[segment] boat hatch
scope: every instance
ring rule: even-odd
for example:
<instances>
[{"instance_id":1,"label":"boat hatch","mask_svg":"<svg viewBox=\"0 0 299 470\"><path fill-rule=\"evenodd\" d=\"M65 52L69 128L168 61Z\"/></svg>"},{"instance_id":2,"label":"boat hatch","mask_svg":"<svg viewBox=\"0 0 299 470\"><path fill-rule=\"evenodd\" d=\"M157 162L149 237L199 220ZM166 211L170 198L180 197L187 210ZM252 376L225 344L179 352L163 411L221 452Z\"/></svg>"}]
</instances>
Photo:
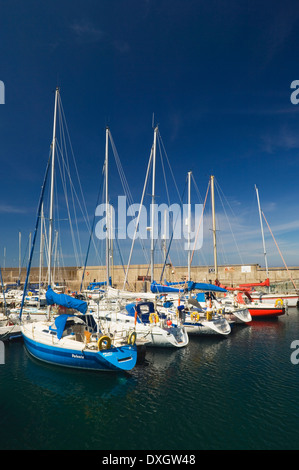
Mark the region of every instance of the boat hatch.
<instances>
[{"instance_id":1,"label":"boat hatch","mask_svg":"<svg viewBox=\"0 0 299 470\"><path fill-rule=\"evenodd\" d=\"M54 335L56 336L57 334L57 332L52 330L46 329L42 330L43 333L45 333L49 334Z\"/></svg>"}]
</instances>

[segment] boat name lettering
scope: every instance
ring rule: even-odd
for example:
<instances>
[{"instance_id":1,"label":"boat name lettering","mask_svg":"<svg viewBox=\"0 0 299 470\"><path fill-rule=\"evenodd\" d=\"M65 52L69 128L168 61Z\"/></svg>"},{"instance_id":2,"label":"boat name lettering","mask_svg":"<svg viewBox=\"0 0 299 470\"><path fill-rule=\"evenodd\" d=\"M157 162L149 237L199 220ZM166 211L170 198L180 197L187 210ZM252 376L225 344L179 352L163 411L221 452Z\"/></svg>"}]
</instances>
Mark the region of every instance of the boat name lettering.
<instances>
[{"instance_id":1,"label":"boat name lettering","mask_svg":"<svg viewBox=\"0 0 299 470\"><path fill-rule=\"evenodd\" d=\"M80 359L84 359L84 356L82 355L72 354L72 357L75 358Z\"/></svg>"}]
</instances>

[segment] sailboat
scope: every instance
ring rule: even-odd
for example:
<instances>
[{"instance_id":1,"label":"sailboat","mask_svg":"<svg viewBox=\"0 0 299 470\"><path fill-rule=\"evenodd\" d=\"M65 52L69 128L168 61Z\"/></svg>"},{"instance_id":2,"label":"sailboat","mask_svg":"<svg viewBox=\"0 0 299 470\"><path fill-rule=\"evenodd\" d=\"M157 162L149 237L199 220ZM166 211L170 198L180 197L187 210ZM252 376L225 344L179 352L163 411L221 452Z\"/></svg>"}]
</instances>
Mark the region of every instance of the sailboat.
<instances>
[{"instance_id":1,"label":"sailboat","mask_svg":"<svg viewBox=\"0 0 299 470\"><path fill-rule=\"evenodd\" d=\"M109 286L110 272L109 235L109 218L107 218L106 241L106 255L107 287L102 299L98 304L98 306L93 308L93 314L96 320L111 332L126 331L129 336L132 328L136 331L138 341L146 341L146 347L180 348L186 346L189 341L188 335L183 326L181 325L168 324L165 315L160 315L156 307L155 296L151 293L145 294L115 289ZM154 138L154 142L151 151L148 168L153 161L153 194L154 196L155 178L156 140L158 129L155 127ZM107 128L106 133L105 177L106 195L106 204L108 204L108 145L110 132ZM151 248L151 269L153 277L154 249L153 235L152 235ZM141 303L138 299L142 299L146 301ZM126 276L130 262L129 258ZM126 277L123 285L126 286ZM108 208L105 213L108 214Z\"/></svg>"},{"instance_id":2,"label":"sailboat","mask_svg":"<svg viewBox=\"0 0 299 470\"><path fill-rule=\"evenodd\" d=\"M92 315L86 314L87 308L87 303L73 298L64 294L55 294L51 287L52 283L51 263L52 255L53 213L54 179L56 136L56 124L57 108L59 97L59 91L57 87L55 95L51 166L51 180L50 203L49 229L48 286L46 295L48 307L48 320L44 322L23 323L21 329L25 345L29 353L39 360L52 364L80 369L102 371L127 371L133 369L137 361L136 334L131 336L126 344L113 344L111 338L98 328ZM32 258L46 181L49 168L49 160L39 203L37 220L31 250L20 313L21 318ZM55 303L65 310L55 318L51 320L51 306Z\"/></svg>"},{"instance_id":3,"label":"sailboat","mask_svg":"<svg viewBox=\"0 0 299 470\"><path fill-rule=\"evenodd\" d=\"M57 316L53 321L43 322L25 323L22 328L25 345L28 351L32 356L52 364L82 369L104 371L120 370L125 371L131 370L135 366L137 359L137 350L135 344L136 336L130 337L130 345L123 341L118 344L112 344L111 338L99 329L92 314L87 314L87 303L64 294L56 294L50 287L46 294L49 305L55 304L65 308L65 312Z\"/></svg>"},{"instance_id":4,"label":"sailboat","mask_svg":"<svg viewBox=\"0 0 299 470\"><path fill-rule=\"evenodd\" d=\"M250 289L250 295L252 300L256 302L257 301L264 303L273 303L275 307L281 307L284 305L290 307L299 307L299 293L297 288L293 280L292 281L294 286L295 292L270 292L270 283L266 249L264 235L262 217L262 212L260 202L258 189L255 184L255 187L257 198L259 213L264 253L266 272L267 277L265 281L258 283L252 283L242 284L238 287L242 287ZM268 289L261 291L255 291L255 287L266 288Z\"/></svg>"},{"instance_id":5,"label":"sailboat","mask_svg":"<svg viewBox=\"0 0 299 470\"><path fill-rule=\"evenodd\" d=\"M12 321L10 317L10 312L7 307L5 292L3 280L1 266L0 269L0 278L2 290L2 296L4 309L4 313L0 313L0 341L6 341L21 338L21 330L20 323L17 318L17 321Z\"/></svg>"},{"instance_id":6,"label":"sailboat","mask_svg":"<svg viewBox=\"0 0 299 470\"><path fill-rule=\"evenodd\" d=\"M240 309L228 308L229 312L219 305L215 305L216 297L214 296L213 304L211 301L213 292L223 293L227 290L215 285L202 283L196 283L191 281L191 246L190 242L191 222L191 213L189 208L188 221L188 280L186 283L182 282L181 284L185 284L185 290L176 289L177 297L170 299L168 294L167 299L171 301L174 305L175 309L182 309L182 303L184 303L184 324L189 334L209 334L228 335L231 331L231 325L236 322L248 322L251 318L247 309ZM216 232L214 210L213 211L214 254L215 266L215 272L217 272ZM188 172L188 207L191 208L191 172ZM167 287L160 286L159 290L165 292L175 292L174 287L169 287L169 282ZM213 181L212 184L212 205L214 209L214 200ZM202 291L195 296L191 292L196 290ZM159 287L151 285L152 291ZM206 301L206 296L209 296L209 302ZM170 308L173 314L173 307Z\"/></svg>"},{"instance_id":7,"label":"sailboat","mask_svg":"<svg viewBox=\"0 0 299 470\"><path fill-rule=\"evenodd\" d=\"M223 315L211 308L202 307L195 297L191 295L191 291L197 283L189 281L186 289L181 289L168 285L151 284L151 290L163 293L163 304L161 300L160 310L172 318L173 323L182 322L188 334L195 335L227 335L231 333L231 325ZM200 290L216 291L221 292L225 290L209 284L200 284Z\"/></svg>"}]
</instances>

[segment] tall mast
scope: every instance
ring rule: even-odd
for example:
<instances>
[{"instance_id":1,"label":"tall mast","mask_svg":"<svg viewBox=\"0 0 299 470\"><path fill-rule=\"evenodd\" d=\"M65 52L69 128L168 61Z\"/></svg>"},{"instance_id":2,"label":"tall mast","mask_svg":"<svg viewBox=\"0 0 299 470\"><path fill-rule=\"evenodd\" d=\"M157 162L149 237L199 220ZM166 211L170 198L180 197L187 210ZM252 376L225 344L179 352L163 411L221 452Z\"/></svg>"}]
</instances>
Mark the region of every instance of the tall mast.
<instances>
[{"instance_id":1,"label":"tall mast","mask_svg":"<svg viewBox=\"0 0 299 470\"><path fill-rule=\"evenodd\" d=\"M261 229L263 245L263 247L265 262L267 278L269 277L268 267L266 250L265 243L263 227L261 210L259 196L259 194L257 186L255 184L255 187L257 198L259 213Z\"/></svg>"},{"instance_id":2,"label":"tall mast","mask_svg":"<svg viewBox=\"0 0 299 470\"><path fill-rule=\"evenodd\" d=\"M187 220L188 226L188 281L191 281L191 242L190 244L191 236L191 177L192 173L190 170L188 173L188 222Z\"/></svg>"},{"instance_id":3,"label":"tall mast","mask_svg":"<svg viewBox=\"0 0 299 470\"><path fill-rule=\"evenodd\" d=\"M19 282L21 279L21 232L19 232Z\"/></svg>"},{"instance_id":4,"label":"tall mast","mask_svg":"<svg viewBox=\"0 0 299 470\"><path fill-rule=\"evenodd\" d=\"M41 206L40 225L40 248L39 267L39 305L40 307L41 291L41 282L42 272L43 254L43 240L44 242L43 233L43 220L44 216L43 211L43 202Z\"/></svg>"},{"instance_id":5,"label":"tall mast","mask_svg":"<svg viewBox=\"0 0 299 470\"><path fill-rule=\"evenodd\" d=\"M156 141L158 129L158 127L155 127L154 132L153 154L153 162L152 183L152 193L151 214L151 282L155 281L154 280L154 229L155 201L155 178L156 156Z\"/></svg>"},{"instance_id":6,"label":"tall mast","mask_svg":"<svg viewBox=\"0 0 299 470\"><path fill-rule=\"evenodd\" d=\"M110 256L109 235L109 220L110 214L109 210L108 193L108 155L109 133L109 129L110 128L106 127L106 136L105 157L105 188L106 210L106 274L107 288L109 284L110 268Z\"/></svg>"},{"instance_id":7,"label":"tall mast","mask_svg":"<svg viewBox=\"0 0 299 470\"><path fill-rule=\"evenodd\" d=\"M54 181L55 159L56 137L56 128L57 108L57 104L59 92L59 87L56 88L55 99L54 115L53 130L52 149L51 170L51 178L50 201L49 225L49 243L48 247L49 253L48 276L48 286L51 287L52 281L51 269L52 257L52 249L53 227L53 212L54 190Z\"/></svg>"},{"instance_id":8,"label":"tall mast","mask_svg":"<svg viewBox=\"0 0 299 470\"><path fill-rule=\"evenodd\" d=\"M213 243L214 259L215 279L218 279L218 274L217 255L216 235L216 227L215 210L215 206L214 187L214 177L212 174L211 179L211 191L212 211L212 219L213 229L212 227L213 235Z\"/></svg>"}]
</instances>

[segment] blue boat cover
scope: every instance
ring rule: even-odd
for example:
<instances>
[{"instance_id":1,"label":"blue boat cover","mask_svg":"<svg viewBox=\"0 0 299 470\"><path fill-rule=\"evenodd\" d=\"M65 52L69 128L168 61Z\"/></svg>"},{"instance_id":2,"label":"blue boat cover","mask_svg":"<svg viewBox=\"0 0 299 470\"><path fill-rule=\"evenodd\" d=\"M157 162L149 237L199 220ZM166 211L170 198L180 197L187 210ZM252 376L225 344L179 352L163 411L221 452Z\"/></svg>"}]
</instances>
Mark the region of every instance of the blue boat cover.
<instances>
[{"instance_id":1,"label":"blue boat cover","mask_svg":"<svg viewBox=\"0 0 299 470\"><path fill-rule=\"evenodd\" d=\"M84 314L86 313L87 309L87 302L83 301L67 295L65 294L58 294L54 292L51 288L48 288L46 295L47 304L50 305L56 304L62 306L75 309Z\"/></svg>"},{"instance_id":2,"label":"blue boat cover","mask_svg":"<svg viewBox=\"0 0 299 470\"><path fill-rule=\"evenodd\" d=\"M97 289L102 286L106 286L107 284L107 282L106 281L102 281L100 282L90 282L87 288L88 290L92 290ZM110 276L109 279L109 285L112 286L112 280Z\"/></svg>"},{"instance_id":3,"label":"blue boat cover","mask_svg":"<svg viewBox=\"0 0 299 470\"><path fill-rule=\"evenodd\" d=\"M75 315L63 314L62 314L55 319L55 325L57 329L57 338L60 340L64 331L66 322L68 318L73 316Z\"/></svg>"},{"instance_id":4,"label":"blue boat cover","mask_svg":"<svg viewBox=\"0 0 299 470\"><path fill-rule=\"evenodd\" d=\"M175 282L170 283L165 281L166 286L181 285L185 285L185 283L188 290L188 291L197 289L198 290L208 291L223 292L227 292L226 289L217 286L213 284L205 283L199 283L191 281L186 282L184 281L179 282L175 283Z\"/></svg>"},{"instance_id":5,"label":"blue boat cover","mask_svg":"<svg viewBox=\"0 0 299 470\"><path fill-rule=\"evenodd\" d=\"M204 302L206 301L204 292L201 292L197 294L196 299L198 302Z\"/></svg>"},{"instance_id":6,"label":"blue boat cover","mask_svg":"<svg viewBox=\"0 0 299 470\"><path fill-rule=\"evenodd\" d=\"M157 284L154 280L151 284L151 292L154 293L183 293L184 291L184 289L179 289L168 286Z\"/></svg>"},{"instance_id":7,"label":"blue boat cover","mask_svg":"<svg viewBox=\"0 0 299 470\"><path fill-rule=\"evenodd\" d=\"M128 313L128 314L133 315L134 315L135 311L135 303L129 303L131 304L127 304L126 307L125 307Z\"/></svg>"},{"instance_id":8,"label":"blue boat cover","mask_svg":"<svg viewBox=\"0 0 299 470\"><path fill-rule=\"evenodd\" d=\"M227 290L218 286L212 284L202 283L190 282L192 281L188 282L188 290L196 290L194 289L205 291L223 292L227 292Z\"/></svg>"}]
</instances>

